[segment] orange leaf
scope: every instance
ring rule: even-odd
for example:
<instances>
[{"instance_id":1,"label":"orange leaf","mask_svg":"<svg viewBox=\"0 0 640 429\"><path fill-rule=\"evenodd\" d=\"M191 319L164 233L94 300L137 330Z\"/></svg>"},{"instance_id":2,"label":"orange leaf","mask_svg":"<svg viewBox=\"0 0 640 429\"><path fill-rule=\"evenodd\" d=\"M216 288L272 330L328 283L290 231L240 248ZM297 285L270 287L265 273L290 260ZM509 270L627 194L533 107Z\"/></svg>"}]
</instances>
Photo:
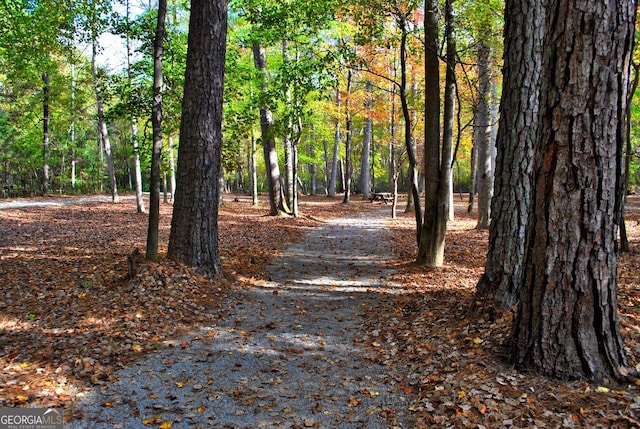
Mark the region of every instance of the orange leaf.
<instances>
[{"instance_id":1,"label":"orange leaf","mask_svg":"<svg viewBox=\"0 0 640 429\"><path fill-rule=\"evenodd\" d=\"M348 404L349 407L355 407L361 404L362 400L362 399L354 397L355 396L350 396Z\"/></svg>"}]
</instances>

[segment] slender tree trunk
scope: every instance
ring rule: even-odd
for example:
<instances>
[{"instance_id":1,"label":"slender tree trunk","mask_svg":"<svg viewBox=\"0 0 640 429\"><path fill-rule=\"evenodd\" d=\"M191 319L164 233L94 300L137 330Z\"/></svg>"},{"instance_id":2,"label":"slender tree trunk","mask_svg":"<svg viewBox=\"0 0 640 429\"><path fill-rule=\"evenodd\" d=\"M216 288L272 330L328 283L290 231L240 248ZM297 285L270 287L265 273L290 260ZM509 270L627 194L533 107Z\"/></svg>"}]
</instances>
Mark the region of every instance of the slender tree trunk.
<instances>
[{"instance_id":1,"label":"slender tree trunk","mask_svg":"<svg viewBox=\"0 0 640 429\"><path fill-rule=\"evenodd\" d=\"M283 142L285 161L285 192L287 205L294 216L297 211L295 194L296 192L296 173L297 167L295 164L295 160L293 136L294 131L293 116L291 112L295 110L294 102L291 93L291 89L289 85L286 90L286 101L287 105L291 111L288 116L284 134ZM283 39L282 46L282 54L284 67L288 67L289 58L287 53L288 45L287 41Z\"/></svg>"},{"instance_id":2,"label":"slender tree trunk","mask_svg":"<svg viewBox=\"0 0 640 429\"><path fill-rule=\"evenodd\" d=\"M328 142L326 139L323 139L323 146L324 168L324 179L325 195L329 196L329 188L331 172L329 163Z\"/></svg>"},{"instance_id":3,"label":"slender tree trunk","mask_svg":"<svg viewBox=\"0 0 640 429\"><path fill-rule=\"evenodd\" d=\"M50 168L49 164L50 156L49 127L50 116L49 109L50 87L50 77L48 72L44 72L42 75L43 85L43 166L42 189L42 195L46 195L49 191L50 187Z\"/></svg>"},{"instance_id":4,"label":"slender tree trunk","mask_svg":"<svg viewBox=\"0 0 640 429\"><path fill-rule=\"evenodd\" d=\"M440 163L441 159L440 150L440 95L438 45L438 0L426 0L425 5L425 133L425 152L424 156L425 168L425 202L424 219L417 259L417 263L430 267L437 267L443 265L447 221L446 212L442 212L446 203L441 202Z\"/></svg>"},{"instance_id":5,"label":"slender tree trunk","mask_svg":"<svg viewBox=\"0 0 640 429\"><path fill-rule=\"evenodd\" d=\"M75 190L76 184L76 159L75 155L76 143L76 86L75 65L71 63L71 123L70 130L71 152L71 186L72 190Z\"/></svg>"},{"instance_id":6,"label":"slender tree trunk","mask_svg":"<svg viewBox=\"0 0 640 429\"><path fill-rule=\"evenodd\" d=\"M632 152L631 131L631 110L633 97L637 89L640 77L640 67L637 63L632 62L634 74L631 83L627 101L627 109L625 113L626 122L625 139L619 143L625 147L621 149L623 168L621 184L619 189L620 195L618 199L620 203L618 210L620 234L619 246L618 247L621 252L630 252L630 246L626 230L625 215L625 208L627 200L628 187L630 174Z\"/></svg>"},{"instance_id":7,"label":"slender tree trunk","mask_svg":"<svg viewBox=\"0 0 640 429\"><path fill-rule=\"evenodd\" d=\"M415 100L417 100L418 94L418 83L416 77L416 73L412 65L411 84L411 97L415 105ZM414 203L416 202L420 205L420 201L419 197L416 201L414 201L413 192L408 192L407 204L405 209L405 213L409 213L414 211ZM417 142L416 133L412 131L412 142L413 152L417 154ZM418 116L416 110L414 106L411 110L411 117L414 124L418 124ZM417 182L418 189L418 193L420 193L420 180L422 177L418 171L418 178Z\"/></svg>"},{"instance_id":8,"label":"slender tree trunk","mask_svg":"<svg viewBox=\"0 0 640 429\"><path fill-rule=\"evenodd\" d=\"M251 148L249 156L249 170L250 180L252 199L252 205L256 207L259 203L258 189L257 168L257 146L253 128L252 124L251 131Z\"/></svg>"},{"instance_id":9,"label":"slender tree trunk","mask_svg":"<svg viewBox=\"0 0 640 429\"><path fill-rule=\"evenodd\" d=\"M134 113L131 118L131 133L133 148L135 185L136 207L138 213L146 213L143 197L143 190L142 175L139 151L138 134L137 119ZM129 85L133 85L131 61L131 46L130 42L129 31L126 31L127 70ZM126 0L126 16L127 24L129 23L130 13L130 1Z\"/></svg>"},{"instance_id":10,"label":"slender tree trunk","mask_svg":"<svg viewBox=\"0 0 640 429\"><path fill-rule=\"evenodd\" d=\"M160 213L160 175L163 138L162 123L162 92L163 78L162 61L164 48L163 44L165 33L165 27L167 0L159 0L158 5L157 24L154 43L154 74L152 112L153 145L152 152L148 231L147 232L147 239L146 260L153 260L157 258L158 254L158 232Z\"/></svg>"},{"instance_id":11,"label":"slender tree trunk","mask_svg":"<svg viewBox=\"0 0 640 429\"><path fill-rule=\"evenodd\" d=\"M298 143L297 139L293 141L292 151L293 173L293 178L294 182L293 184L292 203L291 212L295 218L299 215L298 202L298 187L299 177L297 173L298 169Z\"/></svg>"},{"instance_id":12,"label":"slender tree trunk","mask_svg":"<svg viewBox=\"0 0 640 429\"><path fill-rule=\"evenodd\" d=\"M583 0L551 0L547 13L543 59L539 130L534 150L532 204L527 229L524 279L519 307L514 322L512 355L517 368L532 368L545 375L565 379L587 377L600 384L604 379L622 379L629 368L621 338L617 308L616 208L620 175L620 140L623 136L636 8L636 1L594 2Z\"/></svg>"},{"instance_id":13,"label":"slender tree trunk","mask_svg":"<svg viewBox=\"0 0 640 429\"><path fill-rule=\"evenodd\" d=\"M168 194L168 185L167 174L165 170L162 170L162 181L163 201L164 205L169 203Z\"/></svg>"},{"instance_id":14,"label":"slender tree trunk","mask_svg":"<svg viewBox=\"0 0 640 429\"><path fill-rule=\"evenodd\" d=\"M393 203L391 209L391 215L392 219L396 219L397 215L397 204L398 182L400 166L398 164L396 149L396 124L395 120L396 116L396 96L397 88L395 84L391 84L391 115L389 127L389 133L390 137L389 142L389 154L390 158L389 175L389 190L393 196ZM393 74L395 79L397 71L394 60L393 67Z\"/></svg>"},{"instance_id":15,"label":"slender tree trunk","mask_svg":"<svg viewBox=\"0 0 640 429\"><path fill-rule=\"evenodd\" d=\"M337 179L338 168L339 150L341 140L340 127L340 92L338 88L336 91L336 99L338 116L337 116L335 125L334 142L334 146L332 162L331 174L328 189L328 197L335 197L336 193Z\"/></svg>"},{"instance_id":16,"label":"slender tree trunk","mask_svg":"<svg viewBox=\"0 0 640 429\"><path fill-rule=\"evenodd\" d=\"M477 141L475 129L476 128L474 125L474 134L473 143L471 151L470 176L470 185L467 212L471 214L475 211L475 197L477 185L477 154L478 152L476 144Z\"/></svg>"},{"instance_id":17,"label":"slender tree trunk","mask_svg":"<svg viewBox=\"0 0 640 429\"><path fill-rule=\"evenodd\" d=\"M455 73L457 52L454 31L454 23L453 6L454 0L446 0L445 5L445 29L446 51L446 69L443 114L442 158L440 168L440 173L441 181L439 190L441 194L440 199L441 210L448 221L453 219L453 171L452 167L453 161L453 147L455 108L456 88L456 77Z\"/></svg>"},{"instance_id":18,"label":"slender tree trunk","mask_svg":"<svg viewBox=\"0 0 640 429\"><path fill-rule=\"evenodd\" d=\"M349 69L347 73L347 88L345 104L345 122L346 128L345 151L345 169L344 173L345 179L343 180L344 192L344 196L343 203L350 203L351 186L352 164L351 160L352 142L353 131L352 128L352 121L350 107L351 88L353 76L352 71Z\"/></svg>"},{"instance_id":19,"label":"slender tree trunk","mask_svg":"<svg viewBox=\"0 0 640 429\"><path fill-rule=\"evenodd\" d=\"M274 121L272 111L264 104L260 106L260 118L263 148L269 193L270 209L270 215L276 216L283 212L288 212L284 206L284 202L282 198L283 190L281 189L280 174L274 131ZM254 63L256 68L262 75L262 88L266 91L267 79L267 74L266 53L263 46L256 42L253 46Z\"/></svg>"},{"instance_id":20,"label":"slender tree trunk","mask_svg":"<svg viewBox=\"0 0 640 429\"><path fill-rule=\"evenodd\" d=\"M407 85L407 47L408 27L407 22L403 20L401 26L400 65L400 86L399 90L401 105L404 121L404 131L405 145L409 162L410 191L413 201L420 201L419 181L419 172L415 143L412 130L411 115L408 104ZM416 246L420 245L420 237L422 230L422 209L421 204L413 204L416 226ZM397 184L393 186L397 189Z\"/></svg>"},{"instance_id":21,"label":"slender tree trunk","mask_svg":"<svg viewBox=\"0 0 640 429\"><path fill-rule=\"evenodd\" d=\"M492 160L491 135L491 110L489 100L491 85L489 69L489 60L490 51L488 46L481 40L478 49L478 77L479 81L477 106L476 113L477 116L478 136L477 146L478 150L478 216L477 229L489 229L491 214L490 209L492 194L493 173L491 168Z\"/></svg>"},{"instance_id":22,"label":"slender tree trunk","mask_svg":"<svg viewBox=\"0 0 640 429\"><path fill-rule=\"evenodd\" d=\"M315 160L316 159L315 142L311 141L309 144L309 155L312 160L309 166L310 180L310 194L314 197L317 193L317 176Z\"/></svg>"},{"instance_id":23,"label":"slender tree trunk","mask_svg":"<svg viewBox=\"0 0 640 429\"><path fill-rule=\"evenodd\" d=\"M371 81L368 81L366 85L366 91L369 97L365 103L365 107L367 110L368 114L365 120L365 125L363 139L363 146L360 167L359 187L362 194L362 199L368 199L371 191L370 184L370 158L371 146L372 124L372 95L373 85Z\"/></svg>"},{"instance_id":24,"label":"slender tree trunk","mask_svg":"<svg viewBox=\"0 0 640 429\"><path fill-rule=\"evenodd\" d=\"M113 203L117 203L120 201L117 188L117 184L115 174L115 168L112 150L106 123L104 116L102 96L99 85L96 62L97 50L97 43L95 40L92 44L92 68L93 82L96 99L96 107L98 119L98 128L103 151L107 161L107 167L110 184L110 190Z\"/></svg>"},{"instance_id":25,"label":"slender tree trunk","mask_svg":"<svg viewBox=\"0 0 640 429\"><path fill-rule=\"evenodd\" d=\"M176 194L169 241L168 256L195 267L200 272L211 275L218 275L223 272L218 247L218 178L221 173L220 162L222 135L222 118L227 18L227 5L225 0L192 0L190 17L185 82L181 121Z\"/></svg>"},{"instance_id":26,"label":"slender tree trunk","mask_svg":"<svg viewBox=\"0 0 640 429\"><path fill-rule=\"evenodd\" d=\"M76 165L77 163L75 157L75 147L71 147L71 170L70 174L71 176L71 186L72 190L76 190ZM72 141L73 143L73 138Z\"/></svg>"},{"instance_id":27,"label":"slender tree trunk","mask_svg":"<svg viewBox=\"0 0 640 429\"><path fill-rule=\"evenodd\" d=\"M396 106L396 97L397 89L396 85L392 83L390 88L391 100L391 116L389 126L389 131L390 137L388 146L389 156L387 190L394 195L397 190L397 179L398 171L397 173L398 166L396 160L396 149L395 128ZM397 80L397 70L396 59L394 55L389 74L394 77L394 81ZM396 215L394 206L392 209L392 218L395 218Z\"/></svg>"},{"instance_id":28,"label":"slender tree trunk","mask_svg":"<svg viewBox=\"0 0 640 429\"><path fill-rule=\"evenodd\" d=\"M171 195L170 200L172 204L175 200L176 184L176 178L174 148L175 148L173 135L170 134L168 139L169 141L168 154L169 152L169 163L170 185L170 191Z\"/></svg>"},{"instance_id":29,"label":"slender tree trunk","mask_svg":"<svg viewBox=\"0 0 640 429\"><path fill-rule=\"evenodd\" d=\"M502 100L500 104L500 119L496 141L497 149L495 176L495 194L492 200L492 217L489 233L489 246L484 273L477 287L477 298L486 301L485 310L508 310L518 302L524 271L525 235L530 208L531 192L531 172L533 160L533 149L538 125L540 80L546 11L544 5L536 0L507 0L505 4L505 45Z\"/></svg>"},{"instance_id":30,"label":"slender tree trunk","mask_svg":"<svg viewBox=\"0 0 640 429\"><path fill-rule=\"evenodd\" d=\"M224 195L226 188L225 176L223 168L220 168L220 172L218 178L217 184L218 190L217 194L218 198L217 202L218 206L223 206L224 204Z\"/></svg>"}]
</instances>

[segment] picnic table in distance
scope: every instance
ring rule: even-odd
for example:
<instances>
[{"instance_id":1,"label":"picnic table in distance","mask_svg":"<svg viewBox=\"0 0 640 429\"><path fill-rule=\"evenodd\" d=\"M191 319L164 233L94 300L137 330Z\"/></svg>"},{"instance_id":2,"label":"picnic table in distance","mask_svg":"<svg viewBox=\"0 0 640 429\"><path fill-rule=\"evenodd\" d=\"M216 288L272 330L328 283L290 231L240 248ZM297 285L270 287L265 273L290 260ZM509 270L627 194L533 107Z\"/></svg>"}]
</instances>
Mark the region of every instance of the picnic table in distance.
<instances>
[{"instance_id":1,"label":"picnic table in distance","mask_svg":"<svg viewBox=\"0 0 640 429\"><path fill-rule=\"evenodd\" d=\"M371 202L376 201L382 201L385 203L393 201L393 193L383 192L385 193L379 192L373 192L369 194L369 199Z\"/></svg>"}]
</instances>

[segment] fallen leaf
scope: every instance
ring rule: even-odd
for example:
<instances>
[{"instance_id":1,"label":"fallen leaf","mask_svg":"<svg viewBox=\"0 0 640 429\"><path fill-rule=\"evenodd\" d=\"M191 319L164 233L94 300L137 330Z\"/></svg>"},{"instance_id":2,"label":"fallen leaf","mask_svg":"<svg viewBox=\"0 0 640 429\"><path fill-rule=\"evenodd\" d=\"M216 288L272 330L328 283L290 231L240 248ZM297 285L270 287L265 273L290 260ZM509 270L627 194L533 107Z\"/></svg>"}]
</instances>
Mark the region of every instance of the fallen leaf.
<instances>
[{"instance_id":1,"label":"fallen leaf","mask_svg":"<svg viewBox=\"0 0 640 429\"><path fill-rule=\"evenodd\" d=\"M355 396L351 396L349 397L348 406L351 407L355 407L361 404L362 400L362 399L354 397Z\"/></svg>"}]
</instances>

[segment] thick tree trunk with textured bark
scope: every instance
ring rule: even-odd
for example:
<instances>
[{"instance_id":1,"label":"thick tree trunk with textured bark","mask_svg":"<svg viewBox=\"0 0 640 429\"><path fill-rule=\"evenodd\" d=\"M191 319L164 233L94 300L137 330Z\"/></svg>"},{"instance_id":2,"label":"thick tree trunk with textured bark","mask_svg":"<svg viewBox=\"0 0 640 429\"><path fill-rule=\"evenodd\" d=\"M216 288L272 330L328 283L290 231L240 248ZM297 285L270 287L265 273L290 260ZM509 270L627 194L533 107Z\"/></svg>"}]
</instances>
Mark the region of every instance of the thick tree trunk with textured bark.
<instances>
[{"instance_id":1,"label":"thick tree trunk with textured bark","mask_svg":"<svg viewBox=\"0 0 640 429\"><path fill-rule=\"evenodd\" d=\"M537 130L539 105L540 79L545 18L545 8L539 0L507 0L505 4L505 41L503 75L503 88L496 145L497 149L494 190L491 210L493 214L490 226L489 247L484 273L477 287L477 298L485 301L485 309L505 310L514 307L519 297L519 291L523 278L525 233L531 198L531 171L533 160L533 148Z\"/></svg>"},{"instance_id":2,"label":"thick tree trunk with textured bark","mask_svg":"<svg viewBox=\"0 0 640 429\"><path fill-rule=\"evenodd\" d=\"M195 267L200 272L211 275L219 275L222 271L218 247L218 177L221 172L220 160L222 136L221 131L226 43L227 5L225 0L192 0L188 40L188 46L178 159L177 185L168 251L168 256Z\"/></svg>"},{"instance_id":3,"label":"thick tree trunk with textured bark","mask_svg":"<svg viewBox=\"0 0 640 429\"><path fill-rule=\"evenodd\" d=\"M626 109L631 49L633 45L636 4L630 0L608 1L552 0L547 11L543 60L539 131L534 151L532 205L527 230L524 280L519 308L514 323L512 356L517 367L534 369L546 375L564 379L586 377L596 381L624 377L628 365L620 334L617 310L616 204L618 183L620 179L620 141L624 134L624 113Z\"/></svg>"},{"instance_id":4,"label":"thick tree trunk with textured bark","mask_svg":"<svg viewBox=\"0 0 640 429\"><path fill-rule=\"evenodd\" d=\"M424 168L425 174L425 199L424 220L421 233L417 259L417 263L430 267L437 267L443 265L447 218L447 214L445 210L446 202L441 200L440 184L440 95L438 45L438 0L426 0L425 5L425 140Z\"/></svg>"}]
</instances>

